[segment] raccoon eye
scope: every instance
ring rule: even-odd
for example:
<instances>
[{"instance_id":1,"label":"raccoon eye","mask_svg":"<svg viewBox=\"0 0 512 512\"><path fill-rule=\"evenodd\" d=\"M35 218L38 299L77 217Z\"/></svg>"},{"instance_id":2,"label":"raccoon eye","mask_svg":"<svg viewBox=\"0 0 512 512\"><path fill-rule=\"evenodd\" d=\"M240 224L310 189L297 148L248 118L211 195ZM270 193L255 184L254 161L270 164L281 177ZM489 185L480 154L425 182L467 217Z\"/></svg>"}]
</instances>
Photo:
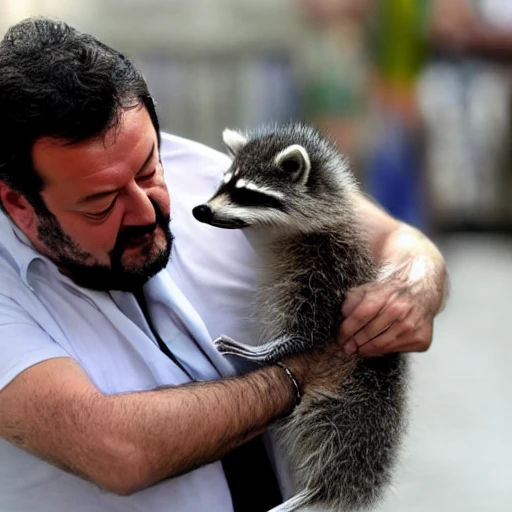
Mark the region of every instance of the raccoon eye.
<instances>
[{"instance_id":1,"label":"raccoon eye","mask_svg":"<svg viewBox=\"0 0 512 512\"><path fill-rule=\"evenodd\" d=\"M234 203L246 206L261 207L267 207L276 209L281 211L285 211L284 204L277 198L261 192L240 188L236 188L231 193L232 199Z\"/></svg>"}]
</instances>

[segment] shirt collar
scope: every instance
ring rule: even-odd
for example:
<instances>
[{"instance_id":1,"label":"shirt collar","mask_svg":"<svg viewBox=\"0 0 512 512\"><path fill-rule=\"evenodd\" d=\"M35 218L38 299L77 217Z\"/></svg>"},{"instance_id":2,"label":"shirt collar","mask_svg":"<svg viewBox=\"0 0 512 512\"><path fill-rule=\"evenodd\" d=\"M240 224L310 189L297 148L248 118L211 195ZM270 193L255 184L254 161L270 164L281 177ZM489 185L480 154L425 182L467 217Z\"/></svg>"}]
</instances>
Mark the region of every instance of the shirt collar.
<instances>
[{"instance_id":1,"label":"shirt collar","mask_svg":"<svg viewBox=\"0 0 512 512\"><path fill-rule=\"evenodd\" d=\"M5 212L0 210L0 246L3 245L12 258L15 264L18 268L19 274L22 281L26 286L32 289L28 277L29 269L33 261L38 259L44 261L45 259L41 254L36 251L27 237L12 221Z\"/></svg>"}]
</instances>

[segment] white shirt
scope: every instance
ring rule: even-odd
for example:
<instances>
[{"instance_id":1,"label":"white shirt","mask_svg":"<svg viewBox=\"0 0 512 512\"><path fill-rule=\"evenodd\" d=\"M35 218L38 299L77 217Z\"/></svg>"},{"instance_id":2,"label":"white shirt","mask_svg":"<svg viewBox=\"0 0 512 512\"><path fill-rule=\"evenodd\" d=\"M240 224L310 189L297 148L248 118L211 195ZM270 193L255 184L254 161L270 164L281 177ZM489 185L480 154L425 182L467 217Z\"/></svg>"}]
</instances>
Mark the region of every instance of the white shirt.
<instances>
[{"instance_id":1,"label":"white shirt","mask_svg":"<svg viewBox=\"0 0 512 512\"><path fill-rule=\"evenodd\" d=\"M77 361L100 390L106 394L143 390L189 382L189 377L160 350L133 296L123 292L99 292L81 288L60 273L54 264L34 250L24 235L0 211L0 390L28 367L50 358L70 357ZM144 288L149 310L158 333L195 380L211 380L234 373L234 368L213 348L212 339L223 333L246 342L253 342L247 309L255 277L252 270L256 255L241 232L213 228L195 221L191 214L192 208L208 199L220 181L222 173L230 164L227 157L199 144L163 133L161 153L172 203L171 227L175 238L169 266L148 282ZM136 511L228 512L232 510L229 491L220 461L126 497L117 496L43 461L0 439L0 508L1 512Z\"/></svg>"}]
</instances>

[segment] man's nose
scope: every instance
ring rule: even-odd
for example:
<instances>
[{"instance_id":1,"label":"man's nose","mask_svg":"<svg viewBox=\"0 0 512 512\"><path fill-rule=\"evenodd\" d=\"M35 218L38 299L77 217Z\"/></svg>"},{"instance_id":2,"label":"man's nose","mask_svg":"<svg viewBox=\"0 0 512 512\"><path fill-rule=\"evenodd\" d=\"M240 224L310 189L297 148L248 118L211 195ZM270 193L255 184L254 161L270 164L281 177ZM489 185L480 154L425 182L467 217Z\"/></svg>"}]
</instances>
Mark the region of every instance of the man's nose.
<instances>
[{"instance_id":1,"label":"man's nose","mask_svg":"<svg viewBox=\"0 0 512 512\"><path fill-rule=\"evenodd\" d=\"M125 199L126 203L123 224L132 226L143 225L149 225L156 222L156 214L155 209L149 197L145 191L135 184L129 191Z\"/></svg>"}]
</instances>

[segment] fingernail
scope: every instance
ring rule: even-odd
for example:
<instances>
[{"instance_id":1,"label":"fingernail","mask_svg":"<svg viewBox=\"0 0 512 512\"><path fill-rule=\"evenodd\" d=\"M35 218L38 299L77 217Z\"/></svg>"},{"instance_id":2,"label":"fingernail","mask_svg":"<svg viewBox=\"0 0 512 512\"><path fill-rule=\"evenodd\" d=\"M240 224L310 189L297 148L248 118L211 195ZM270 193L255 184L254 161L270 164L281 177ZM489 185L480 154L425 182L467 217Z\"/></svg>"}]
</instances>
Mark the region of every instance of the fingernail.
<instances>
[{"instance_id":1,"label":"fingernail","mask_svg":"<svg viewBox=\"0 0 512 512\"><path fill-rule=\"evenodd\" d=\"M355 341L351 340L344 345L344 352L346 355L350 355L355 353L357 350L357 345Z\"/></svg>"}]
</instances>

